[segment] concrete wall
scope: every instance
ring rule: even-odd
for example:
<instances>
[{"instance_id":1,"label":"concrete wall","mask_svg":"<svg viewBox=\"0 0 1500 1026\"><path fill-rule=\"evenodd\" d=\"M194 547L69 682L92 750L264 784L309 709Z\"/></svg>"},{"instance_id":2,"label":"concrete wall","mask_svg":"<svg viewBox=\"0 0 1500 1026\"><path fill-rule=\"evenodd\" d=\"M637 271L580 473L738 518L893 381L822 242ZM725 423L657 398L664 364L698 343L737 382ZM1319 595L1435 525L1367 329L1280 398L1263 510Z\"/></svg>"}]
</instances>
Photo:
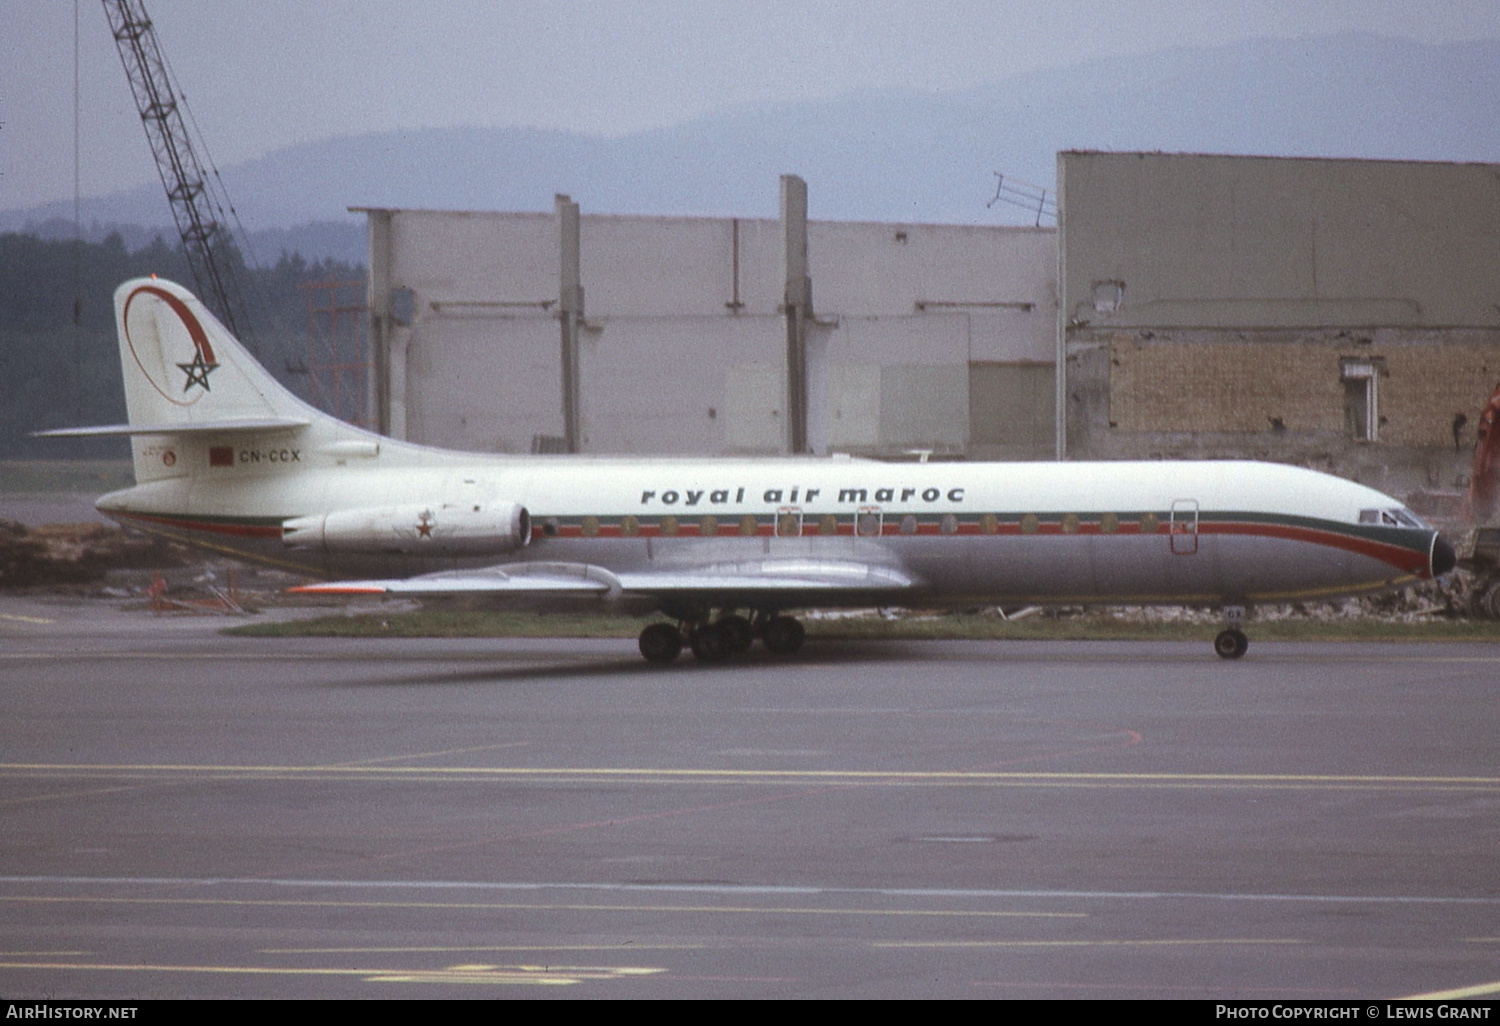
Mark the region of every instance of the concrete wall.
<instances>
[{"instance_id":1,"label":"concrete wall","mask_svg":"<svg viewBox=\"0 0 1500 1026\"><path fill-rule=\"evenodd\" d=\"M1500 327L1500 165L1144 154L1063 153L1058 156L1064 309L1070 324L1134 328L1413 327ZM1102 309L1094 298L1114 295L1110 282L1124 283L1118 309Z\"/></svg>"},{"instance_id":2,"label":"concrete wall","mask_svg":"<svg viewBox=\"0 0 1500 1026\"><path fill-rule=\"evenodd\" d=\"M1066 398L1068 452L1074 458L1174 456L1254 456L1318 466L1393 489L1454 485L1466 468L1476 412L1500 373L1500 166L1141 154L1059 154L1061 329L1067 353ZM1370 438L1360 436L1351 423L1349 360L1376 367L1369 393L1379 402ZM1451 430L1459 412L1471 422L1456 449Z\"/></svg>"},{"instance_id":3,"label":"concrete wall","mask_svg":"<svg viewBox=\"0 0 1500 1026\"><path fill-rule=\"evenodd\" d=\"M1046 457L1053 450L1050 411L1038 433L1036 405L1050 406L1056 318L1056 233L1049 229L810 222L807 230L815 321L808 330L809 440L814 450L892 455L919 448L955 455ZM783 225L767 219L629 217L583 214L580 249L585 310L579 334L582 451L678 454L782 452L786 436L786 337ZM386 430L429 444L500 452L525 452L554 443L563 432L559 321L559 220L554 214L370 210L373 335L390 366L382 373ZM984 382L973 388L971 365Z\"/></svg>"}]
</instances>

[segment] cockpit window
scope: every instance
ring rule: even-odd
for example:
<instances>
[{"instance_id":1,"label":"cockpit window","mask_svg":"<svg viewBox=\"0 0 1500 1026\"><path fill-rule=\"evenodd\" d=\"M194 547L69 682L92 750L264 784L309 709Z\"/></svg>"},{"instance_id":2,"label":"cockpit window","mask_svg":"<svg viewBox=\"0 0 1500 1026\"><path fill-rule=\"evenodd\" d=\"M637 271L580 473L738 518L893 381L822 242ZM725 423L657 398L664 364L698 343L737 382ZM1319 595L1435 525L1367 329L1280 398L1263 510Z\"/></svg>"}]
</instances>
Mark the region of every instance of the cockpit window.
<instances>
[{"instance_id":1,"label":"cockpit window","mask_svg":"<svg viewBox=\"0 0 1500 1026\"><path fill-rule=\"evenodd\" d=\"M1359 512L1359 524L1372 524L1423 529L1427 526L1409 510L1400 507L1384 509L1364 509Z\"/></svg>"}]
</instances>

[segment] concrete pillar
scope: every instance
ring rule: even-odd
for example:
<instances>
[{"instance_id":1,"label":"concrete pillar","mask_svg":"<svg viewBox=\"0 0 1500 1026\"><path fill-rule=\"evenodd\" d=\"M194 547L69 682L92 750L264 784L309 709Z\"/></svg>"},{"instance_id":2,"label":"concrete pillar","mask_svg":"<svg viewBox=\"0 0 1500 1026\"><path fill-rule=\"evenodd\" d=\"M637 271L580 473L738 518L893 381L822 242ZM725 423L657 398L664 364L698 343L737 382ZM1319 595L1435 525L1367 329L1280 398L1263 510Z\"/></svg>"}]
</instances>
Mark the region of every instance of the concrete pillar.
<instances>
[{"instance_id":1,"label":"concrete pillar","mask_svg":"<svg viewBox=\"0 0 1500 1026\"><path fill-rule=\"evenodd\" d=\"M564 434L567 453L577 453L582 450L579 338L579 325L584 313L584 297L581 276L579 205L565 195L559 194L554 197L559 224L560 277L559 282L559 312L561 347L561 382Z\"/></svg>"},{"instance_id":2,"label":"concrete pillar","mask_svg":"<svg viewBox=\"0 0 1500 1026\"><path fill-rule=\"evenodd\" d=\"M797 175L782 175L780 179L780 212L784 243L784 293L783 308L786 321L786 371L787 391L786 414L786 447L789 454L802 454L809 451L808 428L808 389L807 326L813 319L811 279L809 274L807 235L807 184Z\"/></svg>"},{"instance_id":3,"label":"concrete pillar","mask_svg":"<svg viewBox=\"0 0 1500 1026\"><path fill-rule=\"evenodd\" d=\"M1066 183L1064 153L1058 153L1056 160L1056 189L1057 255L1056 279L1058 298L1055 351L1055 394L1054 427L1055 435L1054 456L1057 461L1067 460L1068 392L1067 355L1068 312L1063 298L1066 291L1067 257L1067 236L1065 228L1066 203L1065 199Z\"/></svg>"},{"instance_id":4,"label":"concrete pillar","mask_svg":"<svg viewBox=\"0 0 1500 1026\"><path fill-rule=\"evenodd\" d=\"M367 405L376 432L391 437L391 342L394 324L391 299L392 277L392 227L393 211L386 209L365 209L367 220L368 261L367 304L369 314L370 342Z\"/></svg>"}]
</instances>

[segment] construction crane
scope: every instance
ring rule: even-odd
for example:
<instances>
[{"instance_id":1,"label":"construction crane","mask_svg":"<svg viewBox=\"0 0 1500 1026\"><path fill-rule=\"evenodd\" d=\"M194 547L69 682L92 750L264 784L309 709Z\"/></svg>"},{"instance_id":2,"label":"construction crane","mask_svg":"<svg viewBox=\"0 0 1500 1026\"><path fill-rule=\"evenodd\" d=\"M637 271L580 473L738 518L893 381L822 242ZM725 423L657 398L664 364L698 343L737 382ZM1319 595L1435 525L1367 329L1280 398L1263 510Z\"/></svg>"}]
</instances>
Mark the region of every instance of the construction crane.
<instances>
[{"instance_id":1,"label":"construction crane","mask_svg":"<svg viewBox=\"0 0 1500 1026\"><path fill-rule=\"evenodd\" d=\"M222 219L227 202L216 199L210 178L197 157L182 114L182 107L142 0L102 0L147 136L199 294L211 300L220 319L238 336L249 341L249 324L236 322L236 309L244 309L227 259L233 241Z\"/></svg>"}]
</instances>

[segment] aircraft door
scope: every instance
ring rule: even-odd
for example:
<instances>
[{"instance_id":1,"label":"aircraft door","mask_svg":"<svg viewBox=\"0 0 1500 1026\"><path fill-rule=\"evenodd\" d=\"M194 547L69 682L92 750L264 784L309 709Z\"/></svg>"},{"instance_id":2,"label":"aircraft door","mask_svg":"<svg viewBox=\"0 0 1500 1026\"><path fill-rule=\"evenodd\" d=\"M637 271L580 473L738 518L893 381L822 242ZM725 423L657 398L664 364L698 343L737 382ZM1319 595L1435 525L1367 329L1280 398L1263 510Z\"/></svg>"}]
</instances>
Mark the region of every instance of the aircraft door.
<instances>
[{"instance_id":1,"label":"aircraft door","mask_svg":"<svg viewBox=\"0 0 1500 1026\"><path fill-rule=\"evenodd\" d=\"M883 514L881 506L860 506L857 511L855 519L855 534L862 537L878 537L882 534L883 526Z\"/></svg>"},{"instance_id":2,"label":"aircraft door","mask_svg":"<svg viewBox=\"0 0 1500 1026\"><path fill-rule=\"evenodd\" d=\"M777 509L775 528L775 536L781 538L794 538L801 537L803 530L803 508L796 506L784 506Z\"/></svg>"},{"instance_id":3,"label":"aircraft door","mask_svg":"<svg viewBox=\"0 0 1500 1026\"><path fill-rule=\"evenodd\" d=\"M1171 553L1179 555L1192 555L1198 552L1198 537L1199 505L1195 499L1177 499L1172 502L1169 530Z\"/></svg>"}]
</instances>

